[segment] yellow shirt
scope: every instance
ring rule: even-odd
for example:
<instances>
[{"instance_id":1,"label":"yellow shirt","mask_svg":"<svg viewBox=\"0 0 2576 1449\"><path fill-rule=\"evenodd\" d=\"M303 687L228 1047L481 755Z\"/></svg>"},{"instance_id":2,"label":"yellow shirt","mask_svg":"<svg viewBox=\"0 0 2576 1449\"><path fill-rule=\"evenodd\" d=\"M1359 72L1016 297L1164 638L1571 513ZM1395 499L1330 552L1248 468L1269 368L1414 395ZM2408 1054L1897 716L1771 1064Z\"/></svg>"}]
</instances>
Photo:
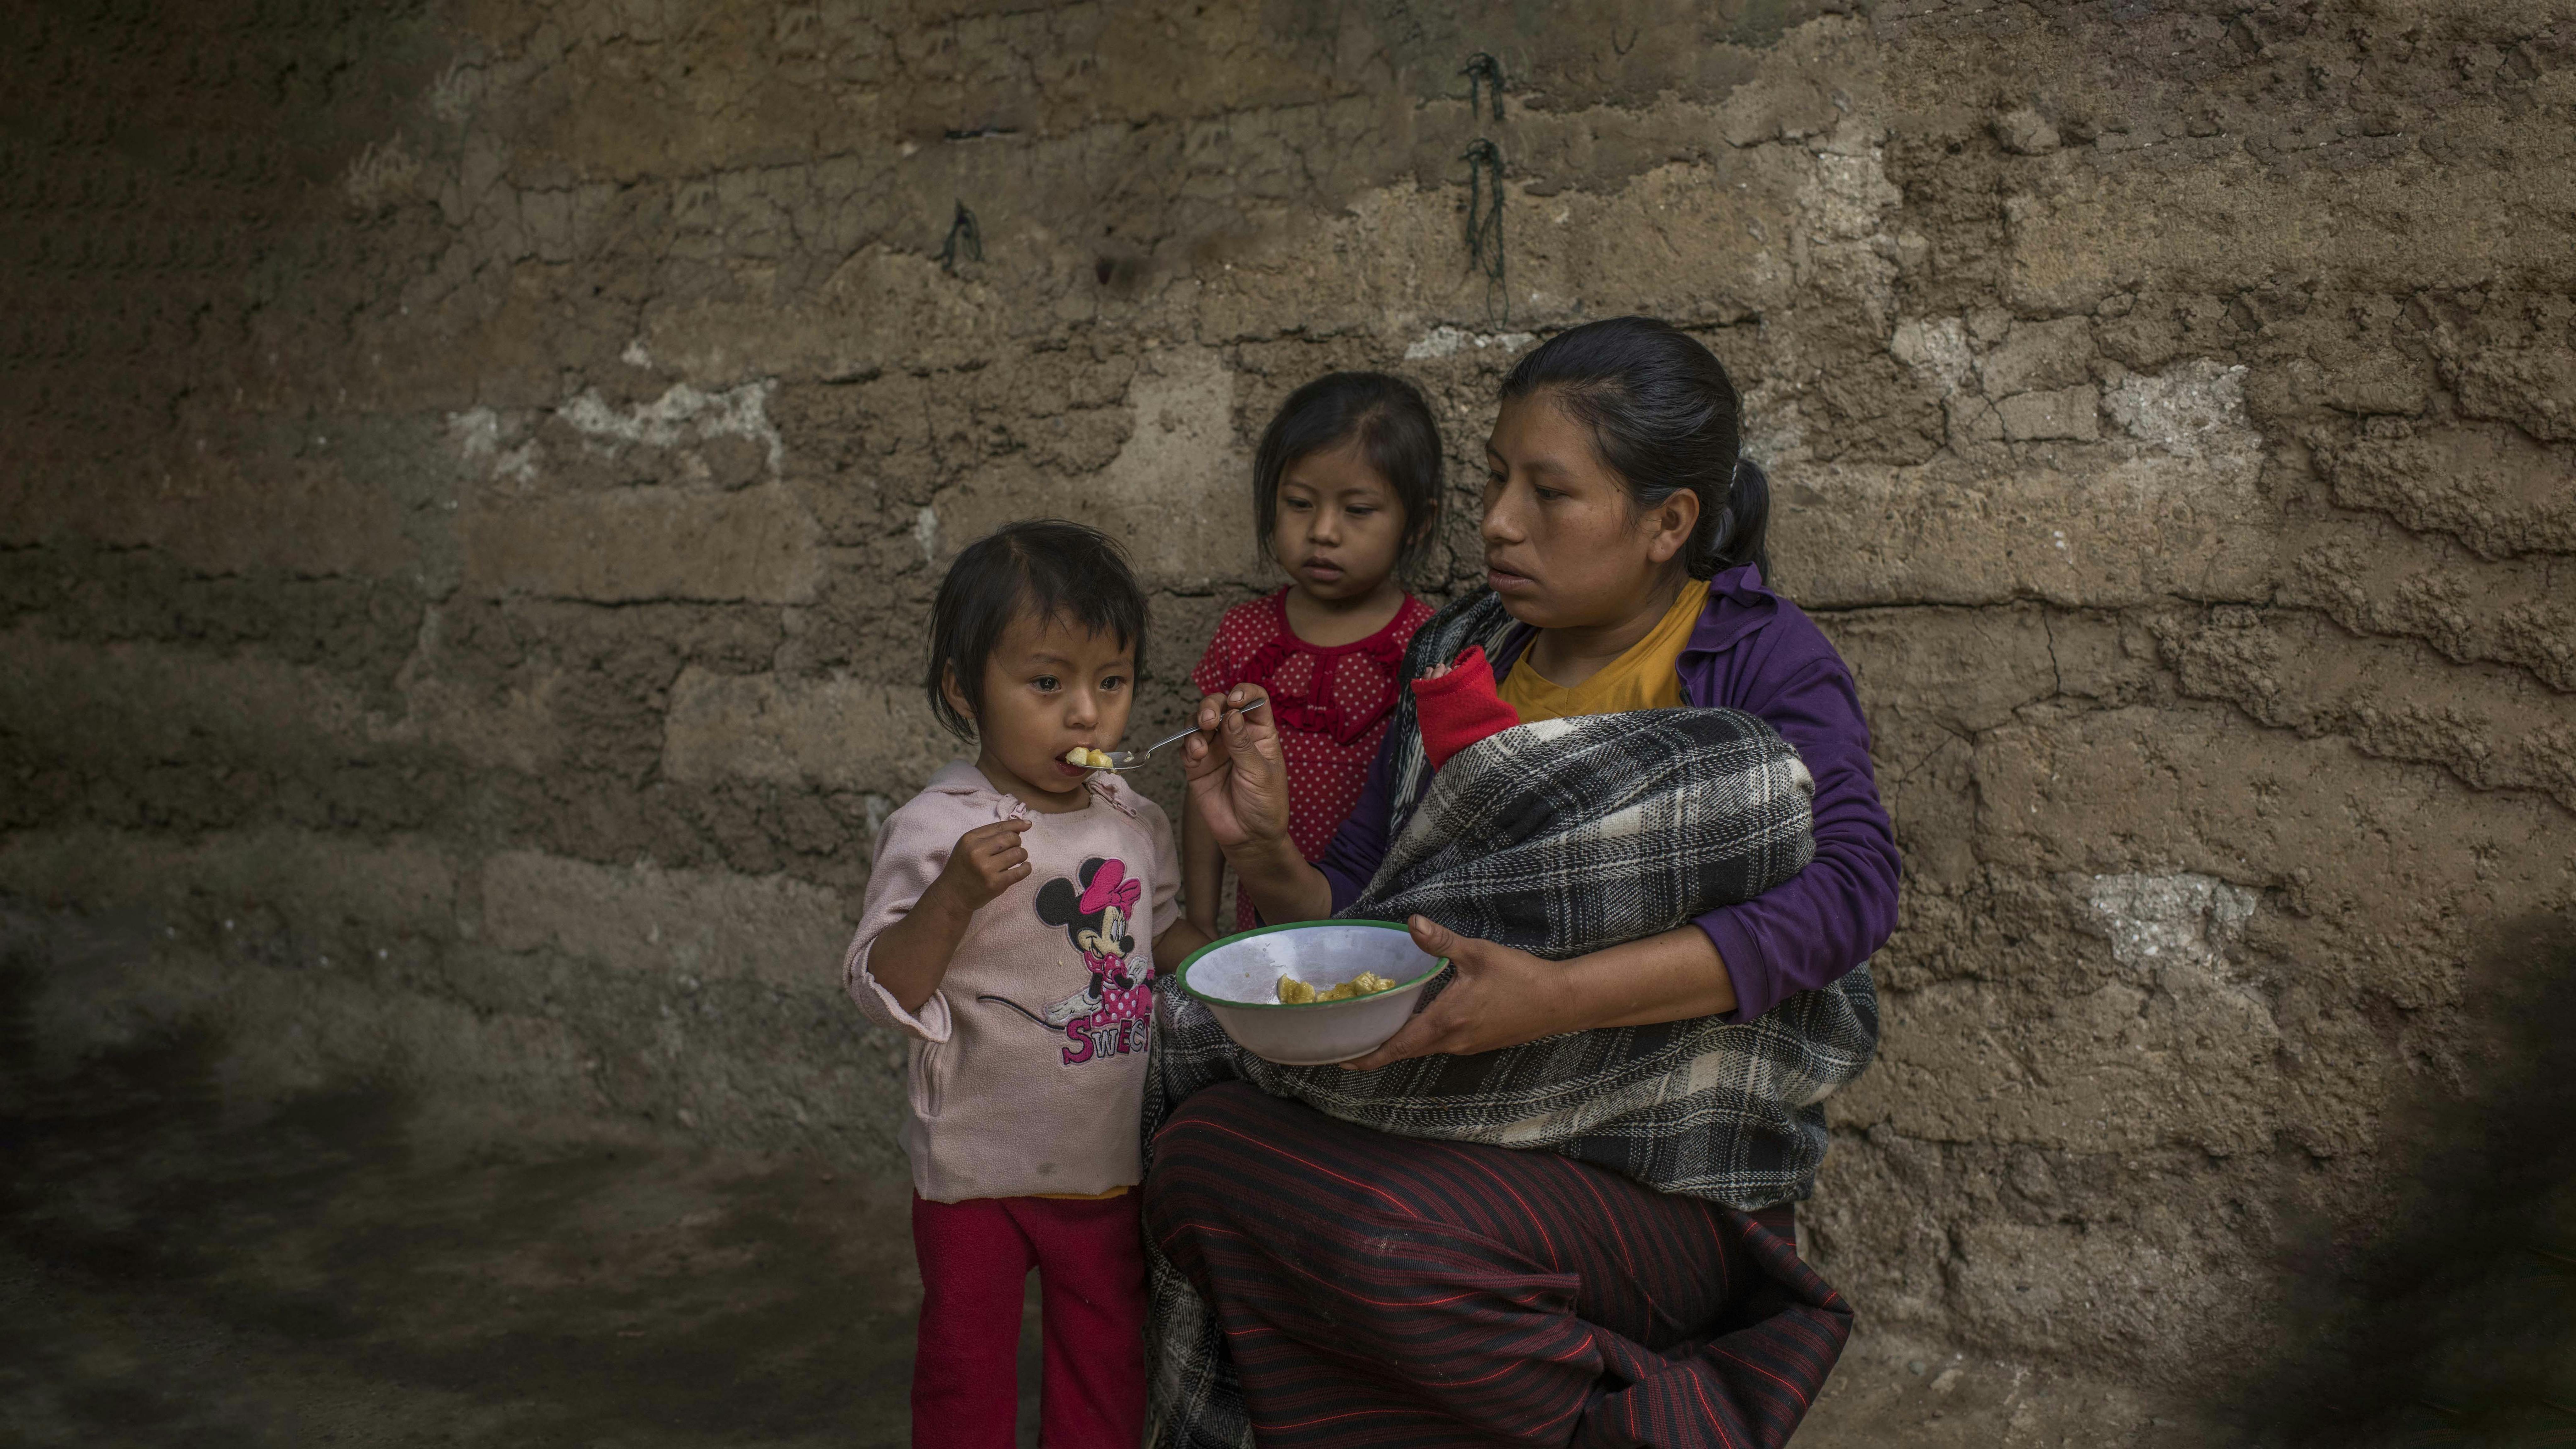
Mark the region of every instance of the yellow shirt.
<instances>
[{"instance_id":1,"label":"yellow shirt","mask_svg":"<svg viewBox=\"0 0 2576 1449\"><path fill-rule=\"evenodd\" d=\"M1497 689L1500 698L1517 710L1521 723L1679 706L1683 701L1677 669L1678 659L1709 599L1706 580L1686 580L1666 614L1647 635L1579 685L1568 689L1542 677L1533 666L1526 648Z\"/></svg>"}]
</instances>

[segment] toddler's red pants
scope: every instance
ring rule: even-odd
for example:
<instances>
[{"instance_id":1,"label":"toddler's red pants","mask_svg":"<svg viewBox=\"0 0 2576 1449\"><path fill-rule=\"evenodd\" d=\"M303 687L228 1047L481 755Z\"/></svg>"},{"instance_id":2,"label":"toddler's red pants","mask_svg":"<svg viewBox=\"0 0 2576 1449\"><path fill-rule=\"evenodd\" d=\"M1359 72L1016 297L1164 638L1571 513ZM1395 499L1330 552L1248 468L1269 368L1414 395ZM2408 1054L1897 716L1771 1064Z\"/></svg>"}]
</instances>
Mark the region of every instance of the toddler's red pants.
<instances>
[{"instance_id":1,"label":"toddler's red pants","mask_svg":"<svg viewBox=\"0 0 2576 1449\"><path fill-rule=\"evenodd\" d=\"M950 1204L913 1199L912 1227L924 1290L911 1394L912 1444L921 1449L1013 1449L1017 1403L1017 1357L1026 1275L1035 1266L1042 1284L1041 1443L1048 1449L1135 1449L1142 1439L1145 1413L1143 1346L1145 1295L1138 1194L1133 1191L1100 1201L1027 1197L976 1199Z\"/></svg>"}]
</instances>

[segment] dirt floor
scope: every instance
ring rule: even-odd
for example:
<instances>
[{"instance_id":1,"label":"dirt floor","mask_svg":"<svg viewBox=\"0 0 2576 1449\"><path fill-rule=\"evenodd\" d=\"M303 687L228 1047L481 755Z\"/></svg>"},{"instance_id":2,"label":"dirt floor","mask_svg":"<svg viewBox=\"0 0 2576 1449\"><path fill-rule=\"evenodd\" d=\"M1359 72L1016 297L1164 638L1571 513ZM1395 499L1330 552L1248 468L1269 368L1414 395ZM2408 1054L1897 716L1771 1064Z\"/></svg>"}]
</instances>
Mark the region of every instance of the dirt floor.
<instances>
[{"instance_id":1,"label":"dirt floor","mask_svg":"<svg viewBox=\"0 0 2576 1449\"><path fill-rule=\"evenodd\" d=\"M858 1181L774 1156L710 1153L680 1144L601 1140L528 1144L427 1142L399 1093L344 1087L253 1110L226 1105L214 1042L182 1036L37 1075L22 1017L0 1028L0 1293L0 1443L32 1445L876 1446L909 1442L905 1395L917 1294L899 1185ZM1855 1346L1800 1443L2131 1445L2167 1441L2151 1409L2113 1389L2033 1380L2030 1372L1866 1334ZM1023 1343L1022 1443L1035 1444L1035 1337Z\"/></svg>"},{"instance_id":2,"label":"dirt floor","mask_svg":"<svg viewBox=\"0 0 2576 1449\"><path fill-rule=\"evenodd\" d=\"M364 1088L322 1092L247 1117L226 1111L204 1041L179 1040L92 1061L68 1077L8 1080L0 1133L10 1170L0 1196L0 1442L87 1445L895 1445L907 1442L905 1399L916 1288L900 1193L779 1162L604 1141L512 1147L417 1142L400 1096Z\"/></svg>"}]
</instances>

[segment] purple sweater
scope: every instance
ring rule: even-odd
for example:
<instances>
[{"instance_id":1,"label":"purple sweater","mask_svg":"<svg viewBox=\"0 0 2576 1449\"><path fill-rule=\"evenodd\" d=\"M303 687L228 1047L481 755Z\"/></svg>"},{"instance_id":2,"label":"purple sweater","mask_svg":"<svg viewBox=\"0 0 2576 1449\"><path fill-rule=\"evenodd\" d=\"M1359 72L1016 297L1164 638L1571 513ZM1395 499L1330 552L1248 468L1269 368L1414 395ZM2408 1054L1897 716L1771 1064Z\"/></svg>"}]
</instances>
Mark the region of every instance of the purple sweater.
<instances>
[{"instance_id":1,"label":"purple sweater","mask_svg":"<svg viewBox=\"0 0 2576 1449\"><path fill-rule=\"evenodd\" d=\"M1698 917L1728 970L1739 1005L1731 1020L1754 1020L1791 994L1831 984L1867 959L1891 935L1896 919L1900 856L1875 787L1868 732L1848 668L1814 623L1796 606L1767 589L1751 565L1718 574L1710 583L1710 599L1676 664L1684 700L1692 706L1733 708L1765 719L1796 749L1814 778L1814 859L1799 874L1752 900ZM1337 912L1358 897L1389 849L1393 736L1380 749L1357 805L1319 860ZM1492 664L1499 680L1536 632L1522 625L1508 634Z\"/></svg>"}]
</instances>

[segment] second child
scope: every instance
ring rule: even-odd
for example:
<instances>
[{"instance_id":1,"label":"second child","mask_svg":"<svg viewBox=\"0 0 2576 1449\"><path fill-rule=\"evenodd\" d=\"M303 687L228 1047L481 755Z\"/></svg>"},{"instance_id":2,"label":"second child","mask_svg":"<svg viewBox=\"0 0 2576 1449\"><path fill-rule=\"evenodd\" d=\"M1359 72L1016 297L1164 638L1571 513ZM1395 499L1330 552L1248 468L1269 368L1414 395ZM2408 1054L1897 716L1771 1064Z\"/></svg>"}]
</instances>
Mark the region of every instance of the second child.
<instances>
[{"instance_id":1,"label":"second child","mask_svg":"<svg viewBox=\"0 0 2576 1449\"><path fill-rule=\"evenodd\" d=\"M1293 843L1307 860L1319 856L1357 801L1388 723L1405 648L1432 610L1401 587L1397 570L1433 535L1441 486L1442 452L1438 430L1420 392L1399 377L1373 372L1335 372L1292 392L1264 431L1253 466L1254 520L1264 551L1290 578L1284 588L1228 610L1191 679L1200 694L1222 694L1245 682L1262 686L1269 698L1287 775ZM1223 857L1202 826L1184 816L1184 852L1189 918L1201 931L1217 935ZM1249 900L1240 901L1228 930L1248 929L1257 921Z\"/></svg>"},{"instance_id":2,"label":"second child","mask_svg":"<svg viewBox=\"0 0 2576 1449\"><path fill-rule=\"evenodd\" d=\"M886 821L877 841L860 924L844 963L844 985L867 1017L910 1038L903 1140L914 1182L912 1226L923 1286L912 1394L912 1444L1004 1449L1015 1443L1016 1361L1025 1278L1035 1267L1043 1286L1043 1441L1052 1446L1135 1449L1144 1428L1144 1271L1135 1185L1141 1180L1139 1126L1156 972L1205 940L1178 915L1178 860L1163 812L1118 777L1065 764L1069 749L1115 747L1127 722L1144 642L1146 599L1112 542L1071 522L1015 523L961 552L934 601L928 689L934 714L980 750L975 762L953 761Z\"/></svg>"}]
</instances>

